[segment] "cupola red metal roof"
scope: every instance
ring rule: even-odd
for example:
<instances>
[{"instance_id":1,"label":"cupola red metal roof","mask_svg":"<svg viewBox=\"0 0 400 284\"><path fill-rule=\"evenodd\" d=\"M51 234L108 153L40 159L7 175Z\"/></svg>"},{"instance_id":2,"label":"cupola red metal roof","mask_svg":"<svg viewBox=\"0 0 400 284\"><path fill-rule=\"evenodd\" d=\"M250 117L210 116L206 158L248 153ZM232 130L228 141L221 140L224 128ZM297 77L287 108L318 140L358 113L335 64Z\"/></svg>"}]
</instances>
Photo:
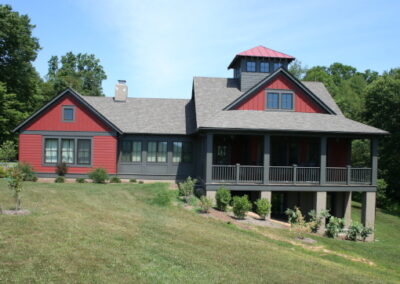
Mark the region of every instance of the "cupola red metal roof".
<instances>
[{"instance_id":1,"label":"cupola red metal roof","mask_svg":"<svg viewBox=\"0 0 400 284\"><path fill-rule=\"evenodd\" d=\"M260 46L255 47L242 52L237 54L233 60L228 67L228 69L233 68L233 66L237 59L241 56L261 57L272 58L277 58L286 59L289 61L291 61L295 59L295 57L276 51L265 47L260 45Z\"/></svg>"}]
</instances>

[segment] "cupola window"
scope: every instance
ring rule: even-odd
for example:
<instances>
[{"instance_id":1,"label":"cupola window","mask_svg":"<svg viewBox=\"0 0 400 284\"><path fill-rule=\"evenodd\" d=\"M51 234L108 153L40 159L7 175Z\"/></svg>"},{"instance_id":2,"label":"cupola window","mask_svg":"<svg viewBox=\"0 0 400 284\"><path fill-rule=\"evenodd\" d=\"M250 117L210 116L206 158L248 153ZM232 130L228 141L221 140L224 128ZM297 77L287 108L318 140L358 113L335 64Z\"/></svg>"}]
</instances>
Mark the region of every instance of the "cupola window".
<instances>
[{"instance_id":1,"label":"cupola window","mask_svg":"<svg viewBox=\"0 0 400 284\"><path fill-rule=\"evenodd\" d=\"M256 62L248 61L247 64L247 72L256 72Z\"/></svg>"}]
</instances>

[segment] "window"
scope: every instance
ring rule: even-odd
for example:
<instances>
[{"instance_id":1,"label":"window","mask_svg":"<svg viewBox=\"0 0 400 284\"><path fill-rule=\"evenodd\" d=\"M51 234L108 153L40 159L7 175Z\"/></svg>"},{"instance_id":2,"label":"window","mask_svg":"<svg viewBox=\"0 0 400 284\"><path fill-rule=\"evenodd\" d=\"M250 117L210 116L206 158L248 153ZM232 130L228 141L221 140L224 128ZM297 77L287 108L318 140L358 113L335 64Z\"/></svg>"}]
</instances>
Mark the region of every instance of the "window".
<instances>
[{"instance_id":1,"label":"window","mask_svg":"<svg viewBox=\"0 0 400 284\"><path fill-rule=\"evenodd\" d=\"M62 111L63 109L63 117L62 121L65 122L73 122L75 119L75 110L74 106L63 106Z\"/></svg>"},{"instance_id":2,"label":"window","mask_svg":"<svg viewBox=\"0 0 400 284\"><path fill-rule=\"evenodd\" d=\"M58 161L58 139L45 139L44 163L57 163Z\"/></svg>"},{"instance_id":3,"label":"window","mask_svg":"<svg viewBox=\"0 0 400 284\"><path fill-rule=\"evenodd\" d=\"M89 139L78 139L77 144L77 164L87 165L91 163L91 140Z\"/></svg>"},{"instance_id":4,"label":"window","mask_svg":"<svg viewBox=\"0 0 400 284\"><path fill-rule=\"evenodd\" d=\"M292 93L283 92L277 91L273 91L275 92L267 92L267 104L265 108L270 109L294 110L294 94Z\"/></svg>"},{"instance_id":5,"label":"window","mask_svg":"<svg viewBox=\"0 0 400 284\"><path fill-rule=\"evenodd\" d=\"M157 142L148 142L147 157L147 162L156 162L157 148Z\"/></svg>"},{"instance_id":6,"label":"window","mask_svg":"<svg viewBox=\"0 0 400 284\"><path fill-rule=\"evenodd\" d=\"M173 163L186 162L188 163L192 161L192 143L190 142L173 142Z\"/></svg>"},{"instance_id":7,"label":"window","mask_svg":"<svg viewBox=\"0 0 400 284\"><path fill-rule=\"evenodd\" d=\"M254 62L249 61L248 63L247 61L247 72L255 72L256 70L256 63Z\"/></svg>"},{"instance_id":8,"label":"window","mask_svg":"<svg viewBox=\"0 0 400 284\"><path fill-rule=\"evenodd\" d=\"M275 71L281 67L282 67L282 63L274 63L273 68L274 66L273 71Z\"/></svg>"},{"instance_id":9,"label":"window","mask_svg":"<svg viewBox=\"0 0 400 284\"><path fill-rule=\"evenodd\" d=\"M74 154L75 150L74 145L74 140L72 139L62 139L61 142L61 160L62 162L71 164L74 163Z\"/></svg>"},{"instance_id":10,"label":"window","mask_svg":"<svg viewBox=\"0 0 400 284\"><path fill-rule=\"evenodd\" d=\"M269 63L265 62L261 62L260 65L260 72L269 72Z\"/></svg>"},{"instance_id":11,"label":"window","mask_svg":"<svg viewBox=\"0 0 400 284\"><path fill-rule=\"evenodd\" d=\"M123 141L122 144L122 162L130 162L132 161L131 157L132 153L132 142L130 141Z\"/></svg>"},{"instance_id":12,"label":"window","mask_svg":"<svg viewBox=\"0 0 400 284\"><path fill-rule=\"evenodd\" d=\"M277 93L267 93L267 108L270 109L278 109L279 107L279 94Z\"/></svg>"},{"instance_id":13,"label":"window","mask_svg":"<svg viewBox=\"0 0 400 284\"><path fill-rule=\"evenodd\" d=\"M142 143L139 141L133 141L133 147L132 158L132 162L141 162L142 160Z\"/></svg>"},{"instance_id":14,"label":"window","mask_svg":"<svg viewBox=\"0 0 400 284\"><path fill-rule=\"evenodd\" d=\"M157 157L157 162L167 162L167 142L158 142Z\"/></svg>"}]
</instances>

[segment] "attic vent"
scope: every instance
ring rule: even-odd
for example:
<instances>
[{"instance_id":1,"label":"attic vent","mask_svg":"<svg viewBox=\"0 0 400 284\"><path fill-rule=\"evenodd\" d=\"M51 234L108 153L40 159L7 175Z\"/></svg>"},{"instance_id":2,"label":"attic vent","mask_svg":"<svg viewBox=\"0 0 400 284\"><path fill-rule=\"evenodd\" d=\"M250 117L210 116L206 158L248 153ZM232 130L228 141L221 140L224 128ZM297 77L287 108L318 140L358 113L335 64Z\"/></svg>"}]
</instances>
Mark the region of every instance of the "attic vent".
<instances>
[{"instance_id":1,"label":"attic vent","mask_svg":"<svg viewBox=\"0 0 400 284\"><path fill-rule=\"evenodd\" d=\"M115 90L115 94L114 101L119 102L126 102L128 95L128 87L125 80L118 80L118 82L116 85Z\"/></svg>"}]
</instances>

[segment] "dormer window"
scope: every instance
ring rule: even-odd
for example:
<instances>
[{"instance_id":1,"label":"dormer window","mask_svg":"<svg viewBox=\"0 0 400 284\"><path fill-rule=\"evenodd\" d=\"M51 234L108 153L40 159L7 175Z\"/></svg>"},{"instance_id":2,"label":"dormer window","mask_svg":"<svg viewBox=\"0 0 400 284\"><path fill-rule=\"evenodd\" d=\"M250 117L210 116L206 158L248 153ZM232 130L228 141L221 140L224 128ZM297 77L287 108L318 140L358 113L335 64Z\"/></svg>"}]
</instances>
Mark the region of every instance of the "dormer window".
<instances>
[{"instance_id":1,"label":"dormer window","mask_svg":"<svg viewBox=\"0 0 400 284\"><path fill-rule=\"evenodd\" d=\"M284 91L269 91L271 92L267 92L266 107L267 110L293 110L294 108L294 94L290 92Z\"/></svg>"},{"instance_id":2,"label":"dormer window","mask_svg":"<svg viewBox=\"0 0 400 284\"><path fill-rule=\"evenodd\" d=\"M75 107L73 106L63 106L62 111L62 121L65 122L71 122L75 121Z\"/></svg>"},{"instance_id":3,"label":"dormer window","mask_svg":"<svg viewBox=\"0 0 400 284\"><path fill-rule=\"evenodd\" d=\"M273 67L274 71L275 71L281 67L282 67L282 63L274 63Z\"/></svg>"},{"instance_id":4,"label":"dormer window","mask_svg":"<svg viewBox=\"0 0 400 284\"><path fill-rule=\"evenodd\" d=\"M265 62L261 62L260 65L260 72L263 72L268 73L269 71L269 63Z\"/></svg>"},{"instance_id":5,"label":"dormer window","mask_svg":"<svg viewBox=\"0 0 400 284\"><path fill-rule=\"evenodd\" d=\"M247 64L247 69L246 67L247 72L256 72L256 62L248 61Z\"/></svg>"}]
</instances>

